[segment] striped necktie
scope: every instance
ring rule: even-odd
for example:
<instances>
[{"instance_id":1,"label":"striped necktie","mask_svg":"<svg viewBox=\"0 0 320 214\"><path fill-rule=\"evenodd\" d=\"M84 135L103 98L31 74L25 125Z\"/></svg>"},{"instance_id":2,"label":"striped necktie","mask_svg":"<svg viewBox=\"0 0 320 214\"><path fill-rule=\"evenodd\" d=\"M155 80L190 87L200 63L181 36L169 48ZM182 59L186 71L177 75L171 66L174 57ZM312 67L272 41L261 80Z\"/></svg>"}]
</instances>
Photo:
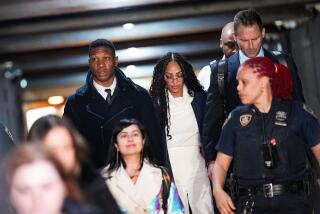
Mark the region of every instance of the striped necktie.
<instances>
[{"instance_id":1,"label":"striped necktie","mask_svg":"<svg viewBox=\"0 0 320 214\"><path fill-rule=\"evenodd\" d=\"M105 91L107 94L106 100L110 105L111 101L111 89L105 89Z\"/></svg>"}]
</instances>

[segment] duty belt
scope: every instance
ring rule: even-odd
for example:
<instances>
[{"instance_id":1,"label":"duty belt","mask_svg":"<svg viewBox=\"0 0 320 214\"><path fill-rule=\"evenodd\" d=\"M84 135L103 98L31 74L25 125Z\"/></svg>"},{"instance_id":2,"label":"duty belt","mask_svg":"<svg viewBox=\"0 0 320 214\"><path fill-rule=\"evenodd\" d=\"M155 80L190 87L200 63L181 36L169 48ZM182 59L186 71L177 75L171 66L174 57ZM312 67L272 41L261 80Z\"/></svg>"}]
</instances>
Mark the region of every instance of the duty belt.
<instances>
[{"instance_id":1,"label":"duty belt","mask_svg":"<svg viewBox=\"0 0 320 214\"><path fill-rule=\"evenodd\" d=\"M281 195L285 193L294 193L302 191L305 191L304 185L303 181L300 181L296 182L292 182L285 184L274 184L270 183L264 184L257 186L248 188L244 187L238 187L238 197L243 196L247 196L251 194L255 196L263 196L267 198L273 198L274 196Z\"/></svg>"}]
</instances>

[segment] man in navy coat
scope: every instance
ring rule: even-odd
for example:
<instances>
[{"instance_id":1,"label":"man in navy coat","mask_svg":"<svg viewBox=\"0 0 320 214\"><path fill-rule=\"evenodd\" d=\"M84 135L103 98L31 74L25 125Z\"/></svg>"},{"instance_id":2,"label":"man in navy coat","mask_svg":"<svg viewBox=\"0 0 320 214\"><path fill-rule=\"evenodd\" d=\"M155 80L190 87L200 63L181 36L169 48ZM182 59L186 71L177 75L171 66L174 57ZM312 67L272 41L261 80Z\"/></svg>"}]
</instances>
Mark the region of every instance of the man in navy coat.
<instances>
[{"instance_id":1,"label":"man in navy coat","mask_svg":"<svg viewBox=\"0 0 320 214\"><path fill-rule=\"evenodd\" d=\"M88 72L85 85L78 89L73 95L68 98L64 111L64 116L71 120L87 140L91 154L91 159L97 168L101 168L107 164L109 148L115 145L110 141L115 124L120 120L124 118L134 118L141 122L146 130L151 143L151 148L159 165L168 166L167 151L166 144L160 133L160 128L157 121L151 99L147 91L143 88L133 83L131 79L127 78L121 70L117 67L118 63L118 58L115 54L115 48L112 42L105 39L97 39L90 44L89 51L89 62L90 68Z\"/></svg>"},{"instance_id":2,"label":"man in navy coat","mask_svg":"<svg viewBox=\"0 0 320 214\"><path fill-rule=\"evenodd\" d=\"M236 77L238 68L246 59L258 56L264 56L270 58L275 63L281 63L273 52L267 50L262 47L263 39L265 35L265 30L262 25L262 21L260 16L254 9L249 9L238 12L234 17L235 39L238 45L239 49L234 55L225 60L227 71L224 77L224 83L223 94L219 89L217 77L218 67L214 68L210 78L210 86L208 90L204 120L203 133L203 139L205 147L205 156L208 167L208 173L211 178L212 169L216 155L215 147L219 139L222 125L227 116L230 111L241 104L237 90L237 82ZM290 57L282 53L281 56L285 61L287 66L291 72L293 80L293 98L297 100L304 101L300 79L298 75L296 65Z\"/></svg>"}]
</instances>

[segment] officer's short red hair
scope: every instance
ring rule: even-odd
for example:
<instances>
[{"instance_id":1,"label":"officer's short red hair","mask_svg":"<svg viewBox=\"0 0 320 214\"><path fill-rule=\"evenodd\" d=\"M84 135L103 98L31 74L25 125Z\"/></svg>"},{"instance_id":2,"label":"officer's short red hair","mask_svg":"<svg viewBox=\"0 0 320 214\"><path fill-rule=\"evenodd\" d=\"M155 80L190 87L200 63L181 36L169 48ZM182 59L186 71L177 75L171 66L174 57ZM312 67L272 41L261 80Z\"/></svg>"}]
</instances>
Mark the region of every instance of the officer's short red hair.
<instances>
[{"instance_id":1,"label":"officer's short red hair","mask_svg":"<svg viewBox=\"0 0 320 214\"><path fill-rule=\"evenodd\" d=\"M241 67L248 66L248 67L253 69L253 72L258 73L259 76L266 76L270 78L271 88L272 90L273 96L281 99L288 100L292 99L292 78L291 73L287 67L281 64L273 64L273 63L269 58L263 57L255 57L247 60L243 63Z\"/></svg>"}]
</instances>

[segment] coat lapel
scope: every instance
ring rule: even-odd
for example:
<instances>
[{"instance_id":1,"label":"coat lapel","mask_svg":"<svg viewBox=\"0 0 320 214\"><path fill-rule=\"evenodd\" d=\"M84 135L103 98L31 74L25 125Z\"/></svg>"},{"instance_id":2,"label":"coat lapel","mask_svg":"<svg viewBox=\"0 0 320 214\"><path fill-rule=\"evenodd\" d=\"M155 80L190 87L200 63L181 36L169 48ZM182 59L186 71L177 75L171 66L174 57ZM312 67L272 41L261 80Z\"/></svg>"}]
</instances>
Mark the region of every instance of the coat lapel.
<instances>
[{"instance_id":1,"label":"coat lapel","mask_svg":"<svg viewBox=\"0 0 320 214\"><path fill-rule=\"evenodd\" d=\"M239 52L236 52L235 54L231 56L228 60L228 68L229 74L228 72L228 77L229 87L227 84L227 89L226 93L228 97L229 96L227 100L228 111L230 111L237 106L241 104L237 91L237 87L238 83L236 79L236 78L239 66L240 68Z\"/></svg>"},{"instance_id":2,"label":"coat lapel","mask_svg":"<svg viewBox=\"0 0 320 214\"><path fill-rule=\"evenodd\" d=\"M135 185L136 193L136 197L142 199L140 200L144 202L145 207L149 205L152 200L157 196L160 191L162 182L162 178L161 171L159 168L152 167L151 165L144 161L144 165L141 171L137 181Z\"/></svg>"},{"instance_id":3,"label":"coat lapel","mask_svg":"<svg viewBox=\"0 0 320 214\"><path fill-rule=\"evenodd\" d=\"M127 211L131 214L135 213L140 214L140 213L144 213L143 209L143 205L139 203L139 199L135 197L136 194L134 186L127 174L124 168L121 165L121 168L111 174L111 178L106 180L107 184L118 204L123 209Z\"/></svg>"},{"instance_id":4,"label":"coat lapel","mask_svg":"<svg viewBox=\"0 0 320 214\"><path fill-rule=\"evenodd\" d=\"M106 180L107 184L116 200L120 206L129 211L129 213L144 213L144 210L157 195L160 191L162 180L161 170L152 166L146 162L145 162L137 180L136 184L133 184L124 168L121 165L121 168L110 175L111 178Z\"/></svg>"},{"instance_id":5,"label":"coat lapel","mask_svg":"<svg viewBox=\"0 0 320 214\"><path fill-rule=\"evenodd\" d=\"M191 104L193 109L194 114L195 114L198 126L200 133L202 133L202 126L204 110L206 102L206 93L204 92L196 92L193 100Z\"/></svg>"}]
</instances>

